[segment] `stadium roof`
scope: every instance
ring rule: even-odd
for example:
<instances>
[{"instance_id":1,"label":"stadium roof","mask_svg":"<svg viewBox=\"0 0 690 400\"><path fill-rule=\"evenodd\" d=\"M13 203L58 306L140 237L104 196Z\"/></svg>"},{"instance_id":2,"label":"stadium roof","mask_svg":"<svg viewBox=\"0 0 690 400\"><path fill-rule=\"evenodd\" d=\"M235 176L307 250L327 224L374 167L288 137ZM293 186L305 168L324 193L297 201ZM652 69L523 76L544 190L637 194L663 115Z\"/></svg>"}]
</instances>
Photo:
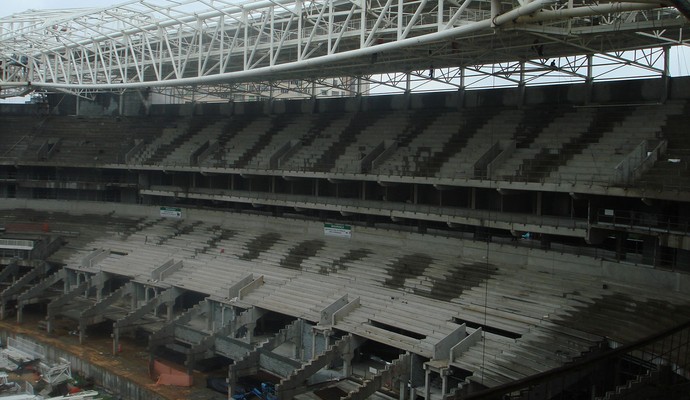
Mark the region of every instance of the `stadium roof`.
<instances>
[{"instance_id":1,"label":"stadium roof","mask_svg":"<svg viewBox=\"0 0 690 400\"><path fill-rule=\"evenodd\" d=\"M690 9L685 0L652 1L528 0L519 1L493 0L354 0L311 1L299 0L263 0L239 3L225 0L132 0L111 7L40 11L32 10L0 19L0 59L4 62L0 82L1 97L34 90L59 90L77 93L151 88L184 87L194 90L222 93L249 82L261 82L277 90L283 81L309 82L303 89L307 93L317 85L336 85L353 95L360 90L351 83L356 79L373 82L409 91L420 81L435 81L451 87L465 87L490 75L517 85L541 80L546 74L569 80L592 80L598 76L597 68L616 69L624 65L636 67L645 74L668 75L668 46L689 44L683 31L690 23L682 13Z\"/></svg>"}]
</instances>

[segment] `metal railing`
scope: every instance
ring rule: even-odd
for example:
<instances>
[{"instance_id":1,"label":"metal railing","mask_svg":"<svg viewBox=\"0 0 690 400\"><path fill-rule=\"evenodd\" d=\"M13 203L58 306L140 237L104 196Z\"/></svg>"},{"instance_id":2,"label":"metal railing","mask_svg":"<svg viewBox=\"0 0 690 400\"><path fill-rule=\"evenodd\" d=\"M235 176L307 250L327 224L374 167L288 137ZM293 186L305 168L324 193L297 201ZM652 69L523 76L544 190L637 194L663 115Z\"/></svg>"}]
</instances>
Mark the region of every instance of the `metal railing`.
<instances>
[{"instance_id":1,"label":"metal railing","mask_svg":"<svg viewBox=\"0 0 690 400\"><path fill-rule=\"evenodd\" d=\"M646 388L653 388L656 398L674 398L678 391L687 397L690 380L690 321L689 321L632 343L621 345L611 342L613 348L595 353L590 356L558 368L510 383L472 393L457 393L447 398L466 400L526 400L547 398L552 399L638 399L638 394Z\"/></svg>"},{"instance_id":2,"label":"metal railing","mask_svg":"<svg viewBox=\"0 0 690 400\"><path fill-rule=\"evenodd\" d=\"M655 233L667 233L681 235L686 235L690 234L690 219L669 215L648 213L631 210L603 209L599 209L595 214L594 225L602 225L614 228L623 228L633 231Z\"/></svg>"}]
</instances>

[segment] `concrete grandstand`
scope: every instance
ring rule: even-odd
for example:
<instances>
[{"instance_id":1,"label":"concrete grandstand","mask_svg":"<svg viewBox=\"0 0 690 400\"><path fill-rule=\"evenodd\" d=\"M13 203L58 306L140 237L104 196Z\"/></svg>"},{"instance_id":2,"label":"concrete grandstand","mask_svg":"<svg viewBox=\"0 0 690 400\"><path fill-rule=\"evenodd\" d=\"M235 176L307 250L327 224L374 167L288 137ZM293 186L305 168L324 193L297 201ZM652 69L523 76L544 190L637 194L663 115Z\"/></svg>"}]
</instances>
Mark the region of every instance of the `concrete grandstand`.
<instances>
[{"instance_id":1,"label":"concrete grandstand","mask_svg":"<svg viewBox=\"0 0 690 400\"><path fill-rule=\"evenodd\" d=\"M6 22L9 33L53 41L28 51L1 35L0 50L28 56L7 58L0 83L4 97L39 90L46 96L38 104L0 105L0 265L0 317L51 334L66 323L81 344L106 334L116 356L126 337L138 340L152 365L159 360L179 371L174 384L200 373L227 383L228 398L252 381L271 382L271 396L281 399L596 399L689 398L690 286L690 143L686 137L690 113L690 77L671 77L668 62L670 39L645 24L650 20L678 33L688 26L685 3L658 5L616 2L620 9L580 4L558 11L543 2L462 6L442 18L450 32L423 25L427 2L400 2L397 39L382 25L394 2L361 12L348 2L316 3L290 28L303 3L253 2L238 11L228 4L195 16L226 39L243 30L276 28L270 41L260 31L252 41L219 49L214 36L205 39L175 6L142 12L145 1L129 1L114 10L138 16L140 46L123 30L126 46L105 56L121 40L112 25L95 23L103 37L87 43L72 27L112 15L106 10L50 14L61 22L34 31L34 23L48 14L28 13ZM410 83L421 77L438 82L454 61L462 61L456 78L473 68L464 57L478 53L457 46L463 41L496 49L480 60L498 67L486 76L520 75L514 86L469 90L461 78L444 81L455 90L415 93ZM362 96L355 84L340 88L348 97L317 96L325 77L357 75L364 64L381 75L357 76L373 88L407 59L406 71L400 94ZM620 63L657 72L658 76L608 81L594 79L595 53ZM153 95L180 86L185 100L195 90L221 103L154 104ZM564 74L564 64L582 57L585 73L570 68L570 75L582 81L529 85L529 74ZM563 44L553 31L567 22L586 41L605 31L614 39L601 45ZM312 97L289 100L266 95L298 80L311 80ZM231 101L235 83L267 79L255 102ZM180 24L190 30L168 39L165 55L149 33ZM333 33L338 19L365 21L362 31ZM217 20L237 12L255 25L225 26ZM60 37L71 36L70 55L54 61ZM586 27L580 6L602 19ZM603 22L613 11L629 17L619 24ZM172 56L175 45L198 56L192 69L188 52ZM153 14L162 13L170 20L152 29ZM624 50L656 56L649 65ZM500 69L505 58L517 62L518 70ZM139 391L130 398L164 398ZM234 70L235 54L244 54L244 63ZM477 19L460 23L468 8ZM122 61L134 47L141 56ZM502 29L506 15L517 25Z\"/></svg>"}]
</instances>

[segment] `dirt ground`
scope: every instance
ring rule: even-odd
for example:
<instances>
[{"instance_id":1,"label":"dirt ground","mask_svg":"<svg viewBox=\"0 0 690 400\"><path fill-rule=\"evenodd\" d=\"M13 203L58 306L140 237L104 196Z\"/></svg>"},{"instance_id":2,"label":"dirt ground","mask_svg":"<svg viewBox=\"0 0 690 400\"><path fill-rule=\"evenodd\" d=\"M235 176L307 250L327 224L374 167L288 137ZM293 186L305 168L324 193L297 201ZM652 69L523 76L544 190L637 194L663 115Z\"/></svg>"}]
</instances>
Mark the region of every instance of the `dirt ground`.
<instances>
[{"instance_id":1,"label":"dirt ground","mask_svg":"<svg viewBox=\"0 0 690 400\"><path fill-rule=\"evenodd\" d=\"M0 330L31 336L38 342L61 349L93 364L104 368L119 376L123 377L150 391L155 393L166 399L173 400L202 399L224 399L224 395L205 389L205 375L195 372L193 378L194 386L188 388L158 385L149 377L148 366L149 355L146 349L146 343L136 342L128 338L121 338L122 350L117 355L112 355L112 339L107 335L92 334L80 345L77 336L70 332L70 327L74 326L74 322L64 320L56 321L54 331L50 334L39 328L39 322L43 319L37 316L25 315L23 324L17 324L13 317L0 322ZM19 376L15 374L11 378L31 380L37 379L31 374Z\"/></svg>"}]
</instances>

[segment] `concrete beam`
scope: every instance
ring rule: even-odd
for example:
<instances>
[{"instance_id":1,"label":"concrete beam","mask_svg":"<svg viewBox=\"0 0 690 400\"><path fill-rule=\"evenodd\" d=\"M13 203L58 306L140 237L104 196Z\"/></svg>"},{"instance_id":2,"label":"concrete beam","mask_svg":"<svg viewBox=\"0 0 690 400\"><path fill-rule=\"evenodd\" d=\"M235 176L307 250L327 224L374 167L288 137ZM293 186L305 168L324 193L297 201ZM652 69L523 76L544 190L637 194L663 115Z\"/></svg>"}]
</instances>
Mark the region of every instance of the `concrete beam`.
<instances>
[{"instance_id":1,"label":"concrete beam","mask_svg":"<svg viewBox=\"0 0 690 400\"><path fill-rule=\"evenodd\" d=\"M360 387L352 391L345 397L342 399L351 400L365 400L382 388L385 383L390 382L397 379L403 382L407 382L409 374L410 362L410 354L406 353L401 355L390 364L380 371L371 379L365 380Z\"/></svg>"},{"instance_id":2,"label":"concrete beam","mask_svg":"<svg viewBox=\"0 0 690 400\"><path fill-rule=\"evenodd\" d=\"M264 283L264 278L263 274L243 287L239 289L237 297L240 300L242 300L244 296L245 296L255 289L263 285Z\"/></svg>"},{"instance_id":3,"label":"concrete beam","mask_svg":"<svg viewBox=\"0 0 690 400\"><path fill-rule=\"evenodd\" d=\"M98 319L98 322L102 321L102 317L108 308L119 301L124 297L133 293L133 282L127 282L127 283L112 293L107 297L82 311L80 315L80 321L92 318Z\"/></svg>"},{"instance_id":4,"label":"concrete beam","mask_svg":"<svg viewBox=\"0 0 690 400\"><path fill-rule=\"evenodd\" d=\"M351 347L353 336L350 334L337 341L324 352L313 359L304 364L298 369L294 371L288 376L280 381L276 388L276 395L283 400L291 400L294 396L306 392L306 381L318 371L331 364L336 360L342 358L342 354Z\"/></svg>"},{"instance_id":5,"label":"concrete beam","mask_svg":"<svg viewBox=\"0 0 690 400\"><path fill-rule=\"evenodd\" d=\"M354 309L360 306L360 298L356 296L356 298L349 302L333 313L331 325L335 325Z\"/></svg>"},{"instance_id":6,"label":"concrete beam","mask_svg":"<svg viewBox=\"0 0 690 400\"><path fill-rule=\"evenodd\" d=\"M97 249L92 252L88 255L83 258L81 262L81 266L87 268L91 268L99 263L110 255L110 250L106 249Z\"/></svg>"},{"instance_id":7,"label":"concrete beam","mask_svg":"<svg viewBox=\"0 0 690 400\"><path fill-rule=\"evenodd\" d=\"M452 332L438 342L434 345L433 354L433 360L446 360L450 358L451 349L462 340L467 336L466 325L462 324Z\"/></svg>"},{"instance_id":8,"label":"concrete beam","mask_svg":"<svg viewBox=\"0 0 690 400\"><path fill-rule=\"evenodd\" d=\"M91 280L89 279L76 286L73 286L69 292L63 294L49 303L47 309L47 313L46 317L47 325L46 329L47 333L52 333L52 324L55 317L61 308L68 303L84 293L91 285Z\"/></svg>"},{"instance_id":9,"label":"concrete beam","mask_svg":"<svg viewBox=\"0 0 690 400\"><path fill-rule=\"evenodd\" d=\"M237 298L239 299L240 291L242 288L247 287L250 283L254 282L254 277L252 273L248 275L232 285L228 290L228 299L232 299Z\"/></svg>"},{"instance_id":10,"label":"concrete beam","mask_svg":"<svg viewBox=\"0 0 690 400\"><path fill-rule=\"evenodd\" d=\"M163 304L168 302L172 302L184 292L180 289L172 287L150 300L145 304L118 320L113 325L113 352L117 353L119 349L119 336L121 332L132 328L139 325L134 323L140 320L147 314L151 312Z\"/></svg>"},{"instance_id":11,"label":"concrete beam","mask_svg":"<svg viewBox=\"0 0 690 400\"><path fill-rule=\"evenodd\" d=\"M29 304L46 290L66 278L67 274L66 269L61 269L53 274L47 277L40 282L34 285L30 288L20 294L17 298L18 303L22 305Z\"/></svg>"},{"instance_id":12,"label":"concrete beam","mask_svg":"<svg viewBox=\"0 0 690 400\"><path fill-rule=\"evenodd\" d=\"M227 355L231 358L235 359L235 363L229 367L229 384L231 388L235 386L238 378L258 373L261 369L279 376L284 376L288 375L280 372L291 371L302 365L297 361L273 354L272 351L290 338L295 339L302 328L303 320L296 320L286 326L268 340L264 341L251 351L245 353L243 357L239 358L232 357L232 353ZM220 354L219 342L228 341L227 337L223 339L219 338L216 342L216 352ZM230 341L229 345L234 345Z\"/></svg>"},{"instance_id":13,"label":"concrete beam","mask_svg":"<svg viewBox=\"0 0 690 400\"><path fill-rule=\"evenodd\" d=\"M321 311L319 325L331 325L333 322L333 316L337 311L341 309L348 304L348 295L346 294L332 303Z\"/></svg>"}]
</instances>

